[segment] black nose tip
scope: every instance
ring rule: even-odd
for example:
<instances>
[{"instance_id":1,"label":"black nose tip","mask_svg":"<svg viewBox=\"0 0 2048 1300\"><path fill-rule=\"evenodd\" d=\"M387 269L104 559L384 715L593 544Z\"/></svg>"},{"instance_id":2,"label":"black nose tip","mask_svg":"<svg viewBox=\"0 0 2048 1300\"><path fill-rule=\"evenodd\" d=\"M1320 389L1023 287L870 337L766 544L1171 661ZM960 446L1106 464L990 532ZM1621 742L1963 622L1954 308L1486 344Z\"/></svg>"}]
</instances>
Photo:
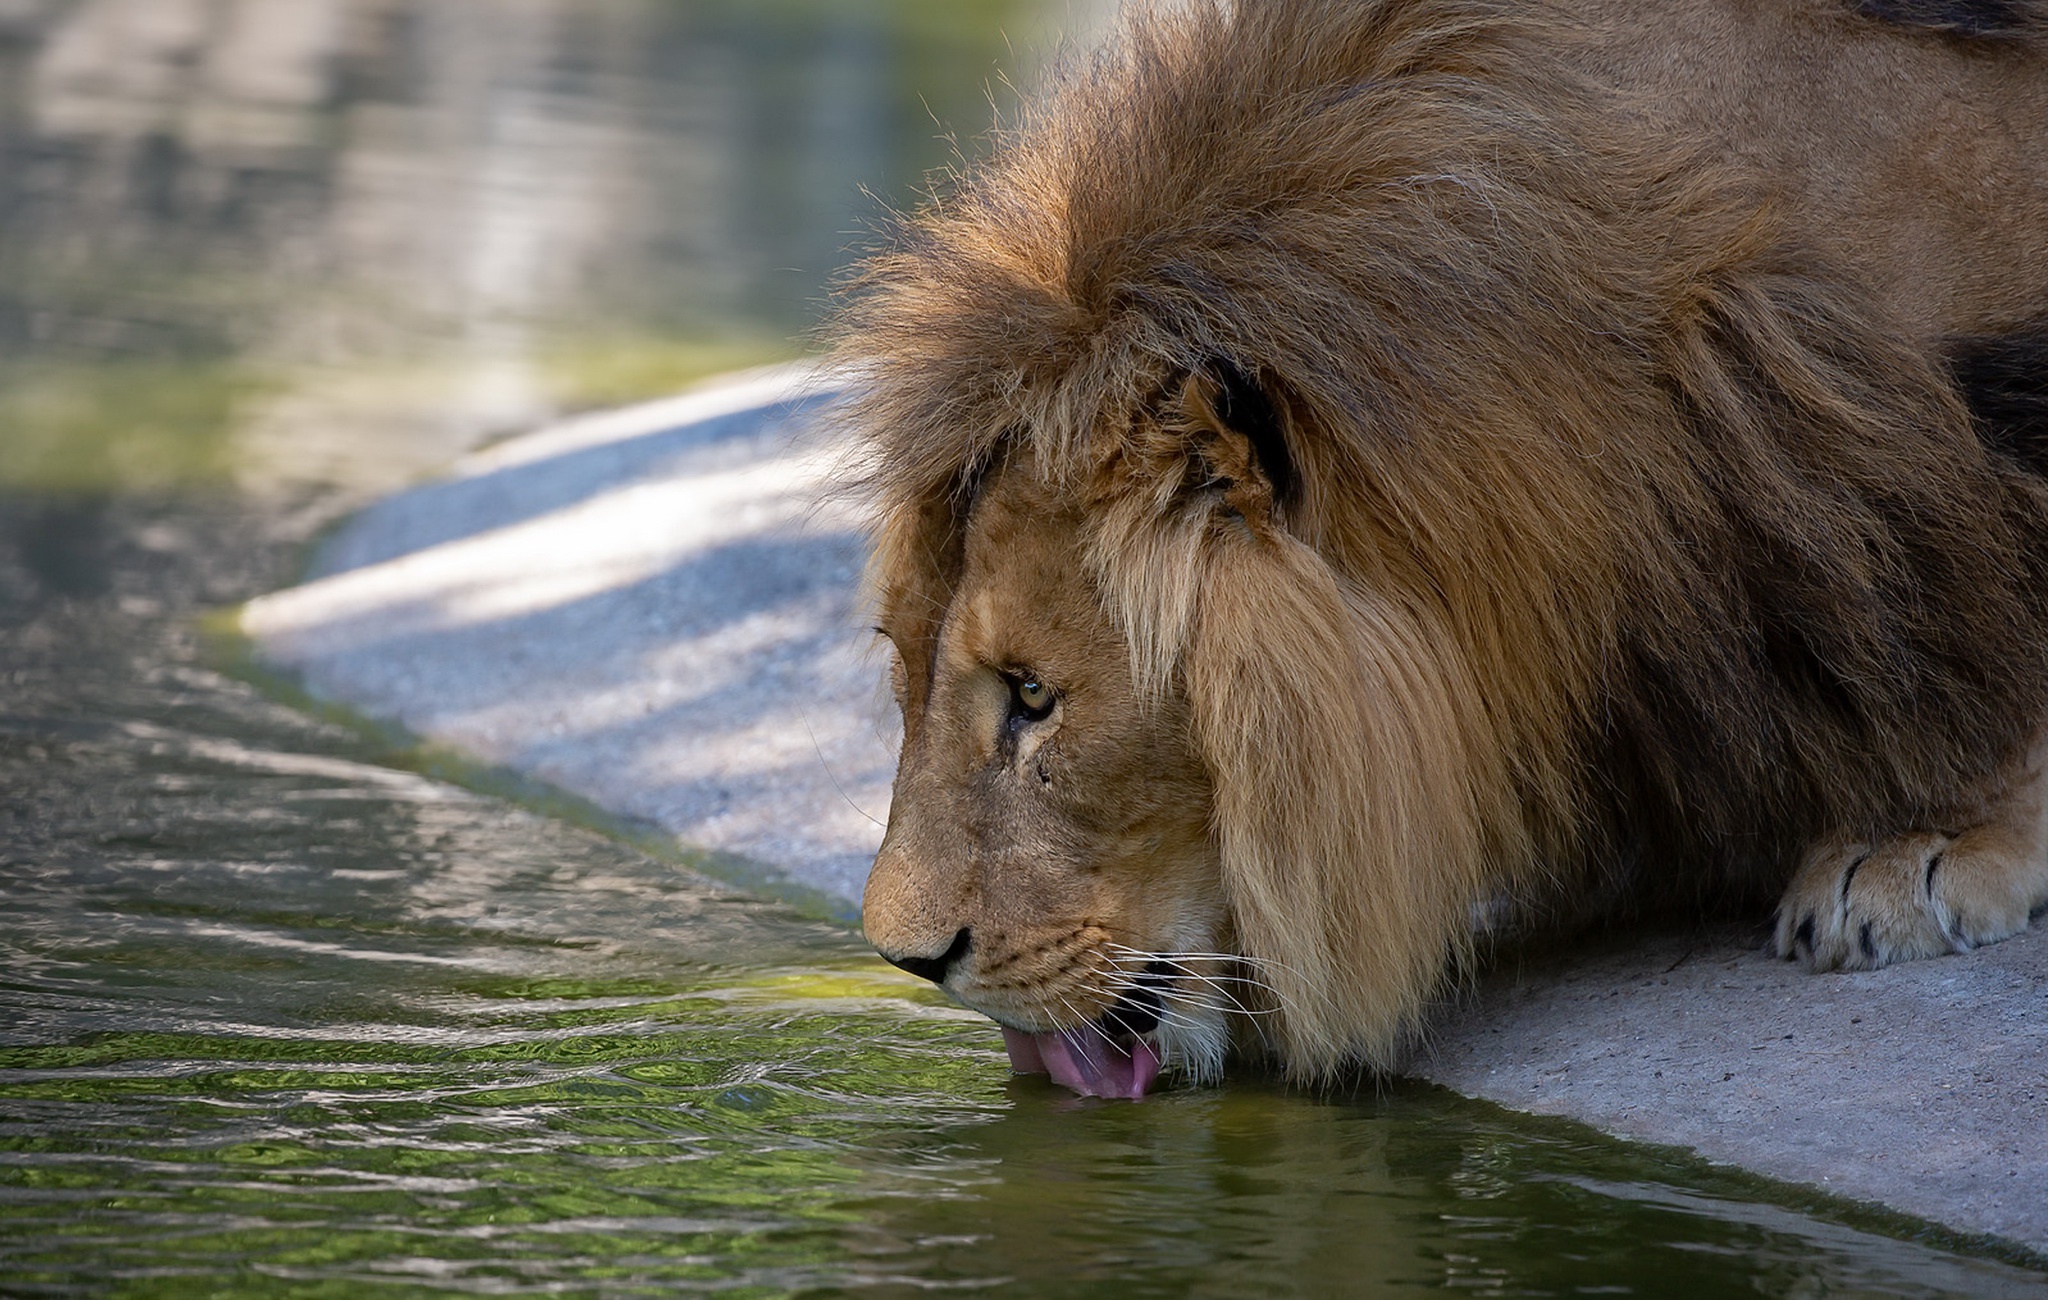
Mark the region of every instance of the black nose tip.
<instances>
[{"instance_id":1,"label":"black nose tip","mask_svg":"<svg viewBox=\"0 0 2048 1300\"><path fill-rule=\"evenodd\" d=\"M971 929L963 927L956 933L947 949L937 956L900 956L879 950L884 959L905 971L942 984L952 964L967 952L971 939Z\"/></svg>"}]
</instances>

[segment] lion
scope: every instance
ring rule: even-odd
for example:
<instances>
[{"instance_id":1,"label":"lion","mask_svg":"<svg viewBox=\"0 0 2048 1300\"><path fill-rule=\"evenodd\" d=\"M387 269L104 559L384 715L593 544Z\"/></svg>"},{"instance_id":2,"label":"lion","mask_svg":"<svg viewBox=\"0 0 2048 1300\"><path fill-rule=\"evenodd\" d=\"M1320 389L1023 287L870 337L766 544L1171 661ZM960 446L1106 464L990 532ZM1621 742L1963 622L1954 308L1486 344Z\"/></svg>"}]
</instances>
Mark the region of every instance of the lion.
<instances>
[{"instance_id":1,"label":"lion","mask_svg":"<svg viewBox=\"0 0 2048 1300\"><path fill-rule=\"evenodd\" d=\"M1097 1096L1142 1097L1165 1071L1213 1081L1233 1058L1267 1058L1304 1083L1395 1069L1493 940L1665 907L1762 916L1775 898L1774 950L1818 970L1872 968L2010 937L2048 903L2043 777L2048 664L2048 5L2018 0L1324 0L1191 0L1129 12L1105 51L1076 63L855 274L836 344L858 382L848 404L875 510L871 582L904 730L892 806L862 906L877 951L999 1023L1015 1067Z\"/></svg>"}]
</instances>

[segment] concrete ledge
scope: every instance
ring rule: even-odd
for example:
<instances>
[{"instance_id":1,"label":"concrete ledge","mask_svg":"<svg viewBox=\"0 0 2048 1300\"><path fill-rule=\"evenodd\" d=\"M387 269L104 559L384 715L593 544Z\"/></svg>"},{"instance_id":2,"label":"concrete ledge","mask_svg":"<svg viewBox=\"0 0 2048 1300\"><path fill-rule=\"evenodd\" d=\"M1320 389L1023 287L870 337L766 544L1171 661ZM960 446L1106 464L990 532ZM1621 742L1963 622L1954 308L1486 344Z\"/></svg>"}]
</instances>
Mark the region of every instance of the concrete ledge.
<instances>
[{"instance_id":1,"label":"concrete ledge","mask_svg":"<svg viewBox=\"0 0 2048 1300\"><path fill-rule=\"evenodd\" d=\"M466 459L446 478L391 497L352 520L326 543L306 584L252 603L242 621L263 657L298 674L310 690L672 832L681 842L743 856L836 897L856 901L887 810L897 728L854 596L862 555L856 518L829 498L834 462L810 418L824 398L807 372L785 369L674 400L545 429ZM2048 935L2038 930L1978 953L1866 974L1811 976L1758 952L1759 937L1731 931L1642 939L1569 959L1504 965L1440 1025L1416 1072L1460 1091L1526 1111L1568 1116L1621 1136L1693 1148L1707 1157L2048 1252Z\"/></svg>"},{"instance_id":2,"label":"concrete ledge","mask_svg":"<svg viewBox=\"0 0 2048 1300\"><path fill-rule=\"evenodd\" d=\"M690 845L738 855L780 869L801 884L856 901L887 815L898 723L855 600L863 552L855 519L829 495L836 462L805 417L827 399L808 370L785 367L663 402L577 420L497 445L460 462L447 477L390 497L345 523L319 550L306 583L249 604L241 623L266 660L297 673L308 690L667 830Z\"/></svg>"},{"instance_id":3,"label":"concrete ledge","mask_svg":"<svg viewBox=\"0 0 2048 1300\"><path fill-rule=\"evenodd\" d=\"M1814 975L1762 952L1763 934L1722 927L1689 935L1655 935L1493 972L1470 1003L1448 1018L1416 1063L1417 1072L1460 1092L1519 1110L1570 1117L1619 1136L1691 1148L1707 1158L1912 1214L1965 1232L1997 1235L2048 1254L2048 932L2039 929L1970 954L1869 972Z\"/></svg>"}]
</instances>

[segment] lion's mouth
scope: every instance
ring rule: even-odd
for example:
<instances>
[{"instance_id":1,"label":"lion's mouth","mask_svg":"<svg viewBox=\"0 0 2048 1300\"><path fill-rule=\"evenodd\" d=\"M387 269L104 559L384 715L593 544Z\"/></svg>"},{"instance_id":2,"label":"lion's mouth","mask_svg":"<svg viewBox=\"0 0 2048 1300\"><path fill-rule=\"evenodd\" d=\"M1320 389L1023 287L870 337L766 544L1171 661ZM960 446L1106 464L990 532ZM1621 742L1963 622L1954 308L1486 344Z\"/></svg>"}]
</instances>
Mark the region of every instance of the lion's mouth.
<instances>
[{"instance_id":1,"label":"lion's mouth","mask_svg":"<svg viewBox=\"0 0 2048 1300\"><path fill-rule=\"evenodd\" d=\"M1161 1002L1159 988L1167 976L1158 971L1149 971L1102 1016L1078 1027L1037 1033L1002 1027L1012 1069L1020 1073L1048 1073L1054 1082L1084 1096L1129 1099L1143 1098L1156 1080L1163 1062L1159 1049L1149 1036L1158 1027Z\"/></svg>"}]
</instances>

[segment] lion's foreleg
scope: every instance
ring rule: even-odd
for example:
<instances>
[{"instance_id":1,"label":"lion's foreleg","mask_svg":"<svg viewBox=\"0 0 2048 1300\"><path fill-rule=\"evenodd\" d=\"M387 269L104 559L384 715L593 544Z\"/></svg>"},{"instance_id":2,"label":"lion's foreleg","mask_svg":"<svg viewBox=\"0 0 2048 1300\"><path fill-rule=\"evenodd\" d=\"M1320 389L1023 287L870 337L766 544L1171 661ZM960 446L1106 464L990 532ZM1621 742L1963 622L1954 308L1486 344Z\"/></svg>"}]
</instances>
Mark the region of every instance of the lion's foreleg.
<instances>
[{"instance_id":1,"label":"lion's foreleg","mask_svg":"<svg viewBox=\"0 0 2048 1300\"><path fill-rule=\"evenodd\" d=\"M1781 957L1803 959L1812 970L1858 970L1966 950L2016 935L2048 906L2048 733L2044 734L1978 813L1945 827L1905 832L1876 840L1837 835L1810 850L1783 897L1777 915L1774 948Z\"/></svg>"}]
</instances>

